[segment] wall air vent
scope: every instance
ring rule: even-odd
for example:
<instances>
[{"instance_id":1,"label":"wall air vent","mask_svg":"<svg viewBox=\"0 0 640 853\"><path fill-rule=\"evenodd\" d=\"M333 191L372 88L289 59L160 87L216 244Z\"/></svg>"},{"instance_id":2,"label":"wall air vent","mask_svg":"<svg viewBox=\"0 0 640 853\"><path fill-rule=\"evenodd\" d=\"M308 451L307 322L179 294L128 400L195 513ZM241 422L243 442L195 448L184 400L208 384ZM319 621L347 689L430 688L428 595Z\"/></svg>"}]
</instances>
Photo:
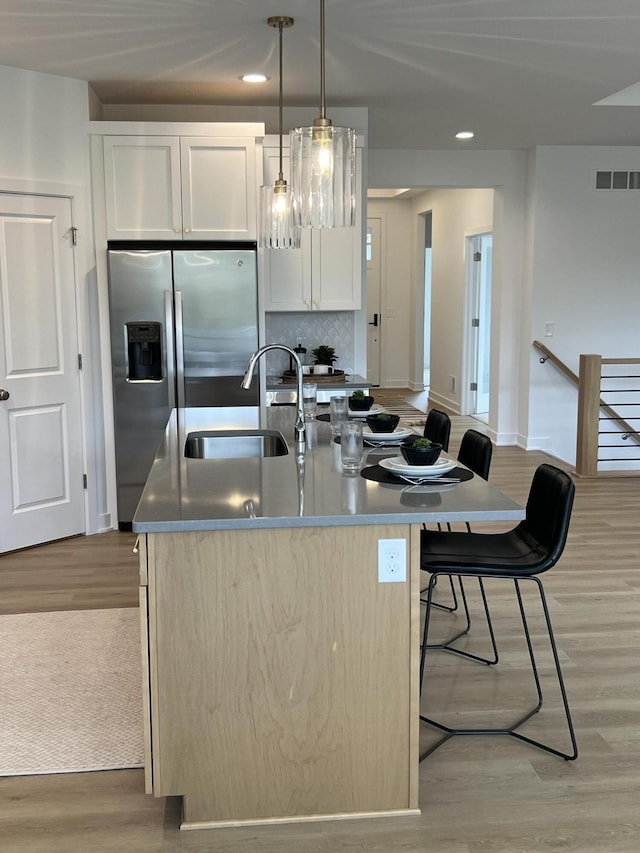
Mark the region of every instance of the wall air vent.
<instances>
[{"instance_id":1,"label":"wall air vent","mask_svg":"<svg viewBox=\"0 0 640 853\"><path fill-rule=\"evenodd\" d=\"M595 176L595 190L633 190L640 189L640 171L596 171Z\"/></svg>"}]
</instances>

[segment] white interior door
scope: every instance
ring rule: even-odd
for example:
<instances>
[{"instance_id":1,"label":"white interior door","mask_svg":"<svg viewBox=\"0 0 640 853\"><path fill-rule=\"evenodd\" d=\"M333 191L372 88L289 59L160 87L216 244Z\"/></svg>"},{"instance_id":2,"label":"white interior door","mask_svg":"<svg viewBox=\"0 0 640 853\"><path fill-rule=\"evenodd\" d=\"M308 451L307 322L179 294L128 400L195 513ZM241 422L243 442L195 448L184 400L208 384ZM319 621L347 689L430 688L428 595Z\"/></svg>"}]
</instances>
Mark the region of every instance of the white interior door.
<instances>
[{"instance_id":1,"label":"white interior door","mask_svg":"<svg viewBox=\"0 0 640 853\"><path fill-rule=\"evenodd\" d=\"M0 193L0 390L0 457L3 465L0 480L0 553L85 531L82 440L73 249L70 199Z\"/></svg>"},{"instance_id":2,"label":"white interior door","mask_svg":"<svg viewBox=\"0 0 640 853\"><path fill-rule=\"evenodd\" d=\"M381 301L381 220L377 218L368 218L367 223L366 252L367 308L367 379L371 386L380 386L381 319L380 305Z\"/></svg>"}]
</instances>

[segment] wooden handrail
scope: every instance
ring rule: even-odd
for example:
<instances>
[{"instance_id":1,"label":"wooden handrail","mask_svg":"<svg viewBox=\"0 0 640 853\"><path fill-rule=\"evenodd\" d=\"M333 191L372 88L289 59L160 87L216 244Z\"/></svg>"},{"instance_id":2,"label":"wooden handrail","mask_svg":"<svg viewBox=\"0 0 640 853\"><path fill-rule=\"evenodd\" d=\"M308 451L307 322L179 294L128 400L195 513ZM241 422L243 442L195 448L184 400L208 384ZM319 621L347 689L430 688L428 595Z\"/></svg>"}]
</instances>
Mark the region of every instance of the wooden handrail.
<instances>
[{"instance_id":1,"label":"wooden handrail","mask_svg":"<svg viewBox=\"0 0 640 853\"><path fill-rule=\"evenodd\" d=\"M579 382L579 378L569 367L541 342L537 340L534 340L532 345L546 356L541 361L551 360L555 365L555 366L578 386Z\"/></svg>"},{"instance_id":2,"label":"wooden handrail","mask_svg":"<svg viewBox=\"0 0 640 853\"><path fill-rule=\"evenodd\" d=\"M579 377L560 359L547 347L541 341L533 340L533 346L544 354L545 358L540 361L550 360L561 372L574 382L577 387L579 386ZM622 429L626 433L638 444L640 444L640 437L634 427L621 417L619 413L608 404L600 396L599 401L600 408L604 410ZM616 359L603 359L601 363L613 363L623 361ZM625 363L632 363L637 360L625 360Z\"/></svg>"}]
</instances>

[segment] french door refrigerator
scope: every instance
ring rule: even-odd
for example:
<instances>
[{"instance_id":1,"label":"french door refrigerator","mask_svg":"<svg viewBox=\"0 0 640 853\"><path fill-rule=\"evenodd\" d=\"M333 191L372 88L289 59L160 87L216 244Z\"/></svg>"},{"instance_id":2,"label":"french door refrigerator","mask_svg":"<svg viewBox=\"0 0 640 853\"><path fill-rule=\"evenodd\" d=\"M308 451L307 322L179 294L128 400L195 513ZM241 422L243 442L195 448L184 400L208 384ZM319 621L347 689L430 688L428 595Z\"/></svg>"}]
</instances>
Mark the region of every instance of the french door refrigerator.
<instances>
[{"instance_id":1,"label":"french door refrigerator","mask_svg":"<svg viewBox=\"0 0 640 853\"><path fill-rule=\"evenodd\" d=\"M256 250L254 244L227 244L222 247L181 249L110 244L108 258L118 518L120 528L128 530L172 407L258 405L257 381L248 392L239 387L250 356L258 347Z\"/></svg>"}]
</instances>

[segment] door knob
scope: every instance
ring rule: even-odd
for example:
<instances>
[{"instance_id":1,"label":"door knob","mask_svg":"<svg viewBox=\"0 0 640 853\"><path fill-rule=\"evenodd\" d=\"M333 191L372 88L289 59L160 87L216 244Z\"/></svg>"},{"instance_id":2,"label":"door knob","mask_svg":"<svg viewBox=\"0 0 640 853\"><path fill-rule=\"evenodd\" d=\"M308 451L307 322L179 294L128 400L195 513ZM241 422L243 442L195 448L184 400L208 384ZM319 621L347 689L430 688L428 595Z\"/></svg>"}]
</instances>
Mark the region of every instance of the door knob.
<instances>
[{"instance_id":1,"label":"door knob","mask_svg":"<svg viewBox=\"0 0 640 853\"><path fill-rule=\"evenodd\" d=\"M9 399L10 395L10 393L4 389L0 389L0 401L5 401Z\"/></svg>"}]
</instances>

